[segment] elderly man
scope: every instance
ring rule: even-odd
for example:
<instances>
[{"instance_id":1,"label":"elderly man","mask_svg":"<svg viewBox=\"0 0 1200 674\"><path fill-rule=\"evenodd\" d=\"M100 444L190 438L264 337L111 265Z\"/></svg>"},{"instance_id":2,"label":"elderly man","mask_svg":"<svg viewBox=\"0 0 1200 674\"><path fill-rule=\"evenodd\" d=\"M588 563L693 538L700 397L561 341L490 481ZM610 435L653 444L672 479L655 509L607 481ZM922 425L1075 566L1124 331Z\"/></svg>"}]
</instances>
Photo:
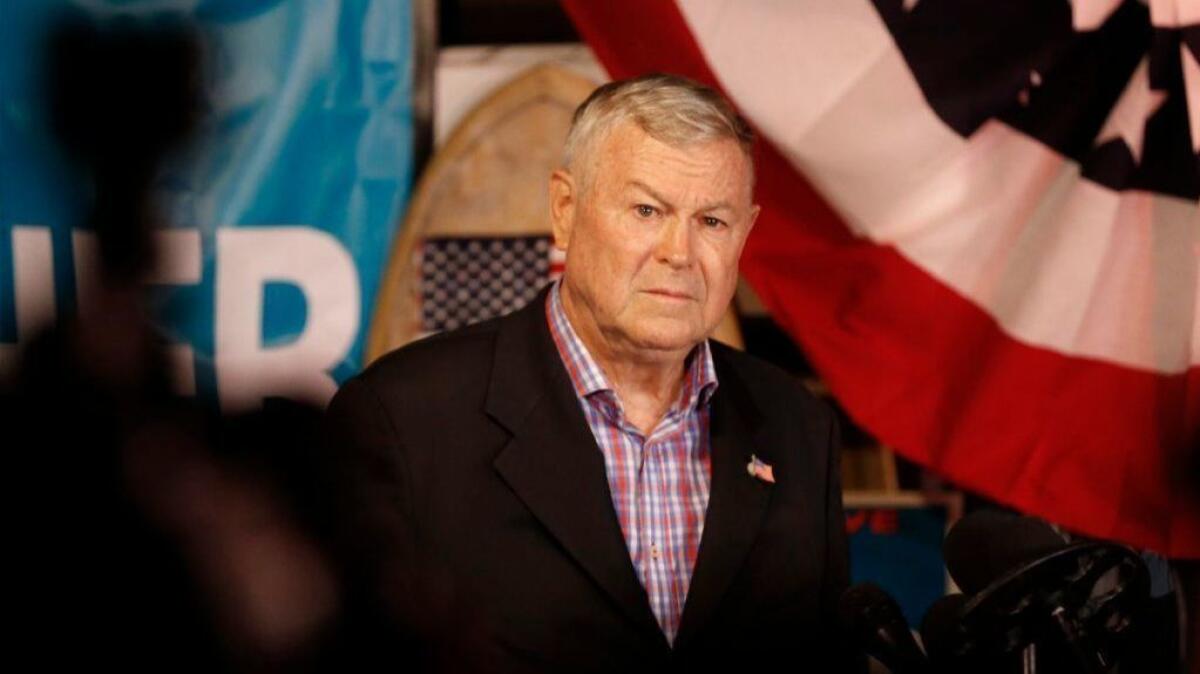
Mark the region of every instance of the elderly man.
<instances>
[{"instance_id":1,"label":"elderly man","mask_svg":"<svg viewBox=\"0 0 1200 674\"><path fill-rule=\"evenodd\" d=\"M529 306L512 315L414 343L381 359L345 385L329 408L339 450L363 458L392 513L394 533L422 560L407 571L409 589L442 588L419 612L442 644L435 662L450 670L597 672L747 670L757 664L782 662L801 671L831 671L840 649L831 609L848 579L833 416L784 372L708 339L732 299L738 275L738 260L759 210L753 201L752 132L726 101L708 88L678 77L656 75L603 85L577 109L566 144L563 166L550 177L549 194L555 244L567 253L563 277Z\"/></svg>"}]
</instances>

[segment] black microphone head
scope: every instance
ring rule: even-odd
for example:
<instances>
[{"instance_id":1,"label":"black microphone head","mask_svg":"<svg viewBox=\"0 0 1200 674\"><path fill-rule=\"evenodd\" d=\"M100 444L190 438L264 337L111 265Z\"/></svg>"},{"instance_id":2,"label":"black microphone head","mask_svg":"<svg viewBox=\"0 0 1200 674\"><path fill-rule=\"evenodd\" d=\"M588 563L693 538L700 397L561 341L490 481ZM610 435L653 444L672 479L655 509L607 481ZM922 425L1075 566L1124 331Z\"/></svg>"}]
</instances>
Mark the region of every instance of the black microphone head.
<instances>
[{"instance_id":1,"label":"black microphone head","mask_svg":"<svg viewBox=\"0 0 1200 674\"><path fill-rule=\"evenodd\" d=\"M843 629L852 634L874 633L880 623L904 622L904 618L901 609L894 599L878 585L868 582L863 582L850 587L841 595L838 607L838 615Z\"/></svg>"},{"instance_id":2,"label":"black microphone head","mask_svg":"<svg viewBox=\"0 0 1200 674\"><path fill-rule=\"evenodd\" d=\"M1066 547L1065 539L1046 523L1037 519L994 510L983 510L965 516L952 527L943 544L943 555L950 574L960 588L969 594L980 592L1005 574L1024 564Z\"/></svg>"},{"instance_id":3,"label":"black microphone head","mask_svg":"<svg viewBox=\"0 0 1200 674\"><path fill-rule=\"evenodd\" d=\"M838 618L842 627L862 649L880 661L895 674L926 674L927 662L924 654L916 643L899 605L889 594L877 585L867 582L848 588L841 596L838 607Z\"/></svg>"},{"instance_id":4,"label":"black microphone head","mask_svg":"<svg viewBox=\"0 0 1200 674\"><path fill-rule=\"evenodd\" d=\"M925 649L932 663L949 663L958 659L963 655L962 651L966 644L967 636L963 629L962 620L964 609L970 599L961 593L954 593L940 598L931 605L921 622L920 632Z\"/></svg>"}]
</instances>

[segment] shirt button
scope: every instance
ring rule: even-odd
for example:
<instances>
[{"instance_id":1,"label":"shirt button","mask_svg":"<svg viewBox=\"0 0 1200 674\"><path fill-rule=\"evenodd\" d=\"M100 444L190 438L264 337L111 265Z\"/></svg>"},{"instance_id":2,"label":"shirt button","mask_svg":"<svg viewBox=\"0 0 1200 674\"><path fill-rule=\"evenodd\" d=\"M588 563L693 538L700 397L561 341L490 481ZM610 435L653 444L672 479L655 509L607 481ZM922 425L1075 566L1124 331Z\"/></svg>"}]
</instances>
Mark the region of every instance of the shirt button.
<instances>
[{"instance_id":1,"label":"shirt button","mask_svg":"<svg viewBox=\"0 0 1200 674\"><path fill-rule=\"evenodd\" d=\"M660 558L660 552L659 548L657 544L651 543L651 556L653 560L658 561Z\"/></svg>"}]
</instances>

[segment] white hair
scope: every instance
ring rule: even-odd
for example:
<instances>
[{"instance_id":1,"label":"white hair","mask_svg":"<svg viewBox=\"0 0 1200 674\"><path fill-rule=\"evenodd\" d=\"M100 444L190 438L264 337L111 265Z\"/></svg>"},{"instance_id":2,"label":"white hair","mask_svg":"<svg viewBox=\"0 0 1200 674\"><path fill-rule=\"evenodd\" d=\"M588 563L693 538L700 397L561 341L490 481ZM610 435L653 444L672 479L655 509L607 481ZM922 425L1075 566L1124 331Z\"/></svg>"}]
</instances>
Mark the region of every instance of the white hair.
<instances>
[{"instance_id":1,"label":"white hair","mask_svg":"<svg viewBox=\"0 0 1200 674\"><path fill-rule=\"evenodd\" d=\"M597 140L625 121L631 121L652 138L675 147L722 139L735 140L752 164L753 131L727 100L712 88L683 77L667 74L651 74L635 78L611 82L596 89L575 111L564 147L562 162L564 168L574 170L573 163L595 146Z\"/></svg>"}]
</instances>

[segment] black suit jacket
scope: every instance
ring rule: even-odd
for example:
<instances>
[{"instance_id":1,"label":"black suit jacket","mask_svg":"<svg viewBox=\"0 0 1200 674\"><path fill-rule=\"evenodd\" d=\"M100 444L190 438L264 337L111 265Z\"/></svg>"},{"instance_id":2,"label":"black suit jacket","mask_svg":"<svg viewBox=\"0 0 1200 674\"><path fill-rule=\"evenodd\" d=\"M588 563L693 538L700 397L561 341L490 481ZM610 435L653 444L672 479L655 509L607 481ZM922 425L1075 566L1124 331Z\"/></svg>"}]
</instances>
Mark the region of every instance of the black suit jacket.
<instances>
[{"instance_id":1,"label":"black suit jacket","mask_svg":"<svg viewBox=\"0 0 1200 674\"><path fill-rule=\"evenodd\" d=\"M545 322L545 291L529 306L511 315L407 345L379 360L343 386L328 409L336 448L368 472L397 536L414 556L401 584L426 600L411 603L415 620L443 644L434 664L448 670L603 672L747 670L760 663L791 663L800 671L840 671L841 642L833 612L848 575L833 415L784 371L713 341L712 348L719 385L711 401L712 484L704 531L676 642L672 648L659 629L633 567L611 501L603 461ZM752 454L773 466L776 484L766 484L746 471Z\"/></svg>"}]
</instances>

